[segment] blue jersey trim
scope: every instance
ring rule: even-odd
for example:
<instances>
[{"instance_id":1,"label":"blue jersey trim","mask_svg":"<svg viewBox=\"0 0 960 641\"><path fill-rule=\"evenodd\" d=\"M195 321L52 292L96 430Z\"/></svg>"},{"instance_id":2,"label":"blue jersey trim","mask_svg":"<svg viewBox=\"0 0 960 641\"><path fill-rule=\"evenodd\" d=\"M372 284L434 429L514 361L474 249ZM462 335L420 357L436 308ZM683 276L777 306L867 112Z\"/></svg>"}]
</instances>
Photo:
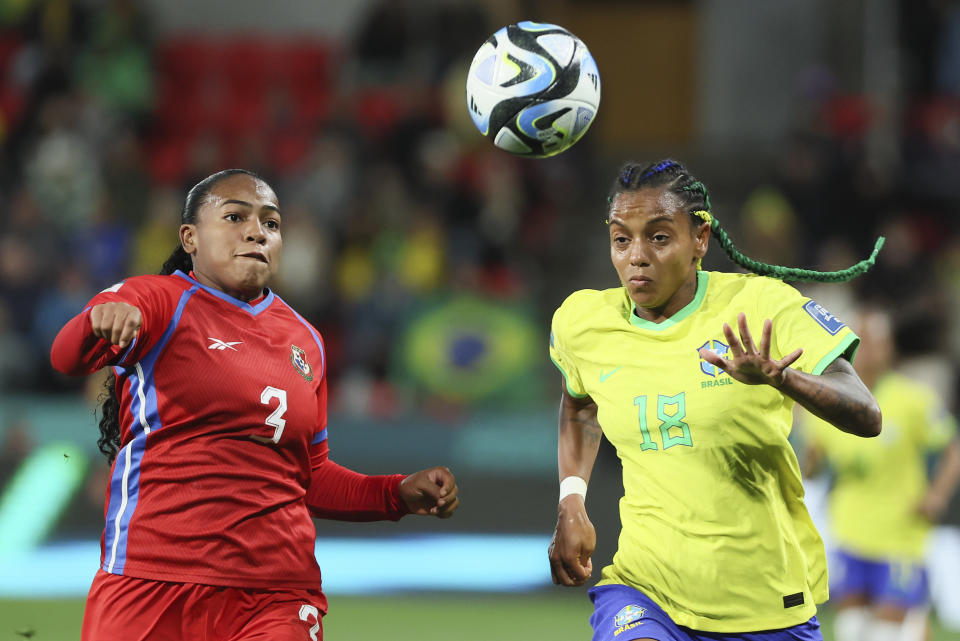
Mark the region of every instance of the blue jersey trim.
<instances>
[{"instance_id":1,"label":"blue jersey trim","mask_svg":"<svg viewBox=\"0 0 960 641\"><path fill-rule=\"evenodd\" d=\"M103 570L115 574L123 574L126 560L129 525L138 502L140 467L146 443L146 436L142 433L121 449L115 462L110 485L111 489L110 509L108 513L105 530Z\"/></svg>"},{"instance_id":2,"label":"blue jersey trim","mask_svg":"<svg viewBox=\"0 0 960 641\"><path fill-rule=\"evenodd\" d=\"M219 290L205 285L192 278L181 270L176 270L174 274L201 289L224 301L229 303L255 316L266 310L272 303L276 297L272 290L266 288L267 293L263 300L256 305L251 305L247 302L233 297Z\"/></svg>"},{"instance_id":3,"label":"blue jersey trim","mask_svg":"<svg viewBox=\"0 0 960 641\"><path fill-rule=\"evenodd\" d=\"M294 315L309 331L316 343L321 355L321 362L319 378L323 378L325 371L325 352L319 336L313 327L297 312L285 301L277 295L278 300L291 311Z\"/></svg>"},{"instance_id":4,"label":"blue jersey trim","mask_svg":"<svg viewBox=\"0 0 960 641\"><path fill-rule=\"evenodd\" d=\"M142 360L131 366L113 368L118 376L125 376L131 400L130 407L132 418L130 429L132 440L119 452L112 471L110 485L111 489L105 528L103 571L122 575L125 565L129 526L139 498L141 462L146 446L147 435L161 428L154 377L154 367L166 344L177 328L188 300L199 290L196 285L183 292L173 315L163 335Z\"/></svg>"},{"instance_id":5,"label":"blue jersey trim","mask_svg":"<svg viewBox=\"0 0 960 641\"><path fill-rule=\"evenodd\" d=\"M139 336L134 336L134 337L127 349L122 353L121 357L117 362L122 365L134 348L138 340Z\"/></svg>"},{"instance_id":6,"label":"blue jersey trim","mask_svg":"<svg viewBox=\"0 0 960 641\"><path fill-rule=\"evenodd\" d=\"M311 445L315 445L324 441L328 439L328 430L329 429L325 428L316 434L311 442Z\"/></svg>"}]
</instances>

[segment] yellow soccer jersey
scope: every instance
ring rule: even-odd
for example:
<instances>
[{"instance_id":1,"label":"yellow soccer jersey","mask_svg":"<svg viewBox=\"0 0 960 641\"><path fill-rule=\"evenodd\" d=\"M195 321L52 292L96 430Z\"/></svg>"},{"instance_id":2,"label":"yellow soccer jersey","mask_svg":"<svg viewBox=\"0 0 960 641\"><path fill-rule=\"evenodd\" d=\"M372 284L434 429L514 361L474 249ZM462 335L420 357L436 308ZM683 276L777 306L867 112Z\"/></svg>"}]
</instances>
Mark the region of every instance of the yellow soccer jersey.
<instances>
[{"instance_id":1,"label":"yellow soccer jersey","mask_svg":"<svg viewBox=\"0 0 960 641\"><path fill-rule=\"evenodd\" d=\"M807 621L828 596L824 546L805 508L798 462L789 441L793 401L769 386L742 385L698 356L703 345L723 355L728 350L722 330L724 321L736 329L737 313L745 312L755 343L759 343L764 318L773 320L771 357L778 359L802 346L804 353L791 367L817 375L840 354L851 358L860 341L845 324L787 284L762 276L700 271L694 301L658 325L638 318L624 288L574 292L553 315L550 356L561 370L571 395L591 397L598 406L598 420L622 461L625 495L620 499L621 533L613 564L603 569L600 584L624 584L641 590L661 606L676 623L696 630L731 633L783 628Z\"/></svg>"},{"instance_id":2,"label":"yellow soccer jersey","mask_svg":"<svg viewBox=\"0 0 960 641\"><path fill-rule=\"evenodd\" d=\"M835 473L835 482L829 498L829 512L831 533L837 545L865 558L884 559L921 560L930 524L914 510L928 489L927 470L927 454L945 446L956 433L956 423L932 389L896 373L889 373L878 381L873 391L883 415L883 427L880 436L874 439L861 439L845 433L809 414L804 414L805 431L810 439L823 448Z\"/></svg>"}]
</instances>

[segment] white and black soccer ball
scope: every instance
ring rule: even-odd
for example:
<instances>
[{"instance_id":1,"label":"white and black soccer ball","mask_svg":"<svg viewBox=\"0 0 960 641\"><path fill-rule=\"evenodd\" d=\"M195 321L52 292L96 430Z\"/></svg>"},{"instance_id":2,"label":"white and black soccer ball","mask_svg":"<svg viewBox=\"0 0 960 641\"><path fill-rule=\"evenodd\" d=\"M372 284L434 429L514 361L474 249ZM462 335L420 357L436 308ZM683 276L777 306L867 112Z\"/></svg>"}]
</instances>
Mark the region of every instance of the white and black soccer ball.
<instances>
[{"instance_id":1,"label":"white and black soccer ball","mask_svg":"<svg viewBox=\"0 0 960 641\"><path fill-rule=\"evenodd\" d=\"M466 87L467 108L477 129L498 147L515 154L536 157L548 157L566 150L581 138L595 118L600 103L601 87L597 65L584 43L564 28L550 24L524 21L501 28L484 42L477 52L469 69Z\"/></svg>"}]
</instances>

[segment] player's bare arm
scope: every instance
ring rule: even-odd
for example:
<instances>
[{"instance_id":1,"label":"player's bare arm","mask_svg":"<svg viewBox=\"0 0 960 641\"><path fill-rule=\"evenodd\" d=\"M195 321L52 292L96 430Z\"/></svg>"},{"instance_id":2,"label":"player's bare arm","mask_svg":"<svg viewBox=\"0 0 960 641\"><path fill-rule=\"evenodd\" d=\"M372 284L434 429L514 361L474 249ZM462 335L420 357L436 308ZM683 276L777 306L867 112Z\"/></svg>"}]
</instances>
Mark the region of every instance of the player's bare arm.
<instances>
[{"instance_id":1,"label":"player's bare arm","mask_svg":"<svg viewBox=\"0 0 960 641\"><path fill-rule=\"evenodd\" d=\"M880 434L882 419L880 409L869 389L865 386L849 361L840 356L819 375L808 374L788 367L802 355L802 349L797 349L778 361L770 358L772 323L771 319L765 319L759 346L755 344L747 325L745 313L738 316L739 339L728 324L724 324L723 331L730 345L731 360L722 358L713 351L705 349L700 352L702 358L725 371L734 379L747 384L768 384L799 403L810 412L844 431L858 436L871 437Z\"/></svg>"},{"instance_id":2,"label":"player's bare arm","mask_svg":"<svg viewBox=\"0 0 960 641\"><path fill-rule=\"evenodd\" d=\"M140 310L136 307L127 303L119 302L111 302L94 305L90 311L90 319L93 335L107 340L111 343L120 347L126 347L134 338L142 325L142 316Z\"/></svg>"},{"instance_id":3,"label":"player's bare arm","mask_svg":"<svg viewBox=\"0 0 960 641\"><path fill-rule=\"evenodd\" d=\"M592 574L591 557L596 545L596 535L594 527L587 516L583 495L574 493L563 498L558 505L558 521L549 549L551 572L554 583L566 586L581 586ZM597 455L602 434L602 430L597 419L597 404L589 397L581 399L570 395L563 385L559 422L558 466L560 479L576 476L588 481Z\"/></svg>"},{"instance_id":4,"label":"player's bare arm","mask_svg":"<svg viewBox=\"0 0 960 641\"><path fill-rule=\"evenodd\" d=\"M956 437L949 443L940 456L935 473L926 494L917 507L917 512L932 523L936 523L946 510L960 483L960 437Z\"/></svg>"}]
</instances>

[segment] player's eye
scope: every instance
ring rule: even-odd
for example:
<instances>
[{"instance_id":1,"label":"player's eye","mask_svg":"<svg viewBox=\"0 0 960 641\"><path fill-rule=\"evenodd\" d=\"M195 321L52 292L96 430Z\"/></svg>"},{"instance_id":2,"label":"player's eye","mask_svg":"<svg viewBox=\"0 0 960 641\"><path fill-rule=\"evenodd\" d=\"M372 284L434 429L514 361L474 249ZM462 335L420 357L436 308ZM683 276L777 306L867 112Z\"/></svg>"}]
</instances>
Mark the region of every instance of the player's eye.
<instances>
[{"instance_id":1,"label":"player's eye","mask_svg":"<svg viewBox=\"0 0 960 641\"><path fill-rule=\"evenodd\" d=\"M236 213L229 213L224 215L224 219L225 219L231 222L238 222L242 220L241 216Z\"/></svg>"},{"instance_id":2,"label":"player's eye","mask_svg":"<svg viewBox=\"0 0 960 641\"><path fill-rule=\"evenodd\" d=\"M268 228L274 230L280 230L280 222L273 219L269 219L263 223Z\"/></svg>"},{"instance_id":3,"label":"player's eye","mask_svg":"<svg viewBox=\"0 0 960 641\"><path fill-rule=\"evenodd\" d=\"M653 240L656 242L663 242L669 240L669 236L666 234L660 233L653 235Z\"/></svg>"}]
</instances>

